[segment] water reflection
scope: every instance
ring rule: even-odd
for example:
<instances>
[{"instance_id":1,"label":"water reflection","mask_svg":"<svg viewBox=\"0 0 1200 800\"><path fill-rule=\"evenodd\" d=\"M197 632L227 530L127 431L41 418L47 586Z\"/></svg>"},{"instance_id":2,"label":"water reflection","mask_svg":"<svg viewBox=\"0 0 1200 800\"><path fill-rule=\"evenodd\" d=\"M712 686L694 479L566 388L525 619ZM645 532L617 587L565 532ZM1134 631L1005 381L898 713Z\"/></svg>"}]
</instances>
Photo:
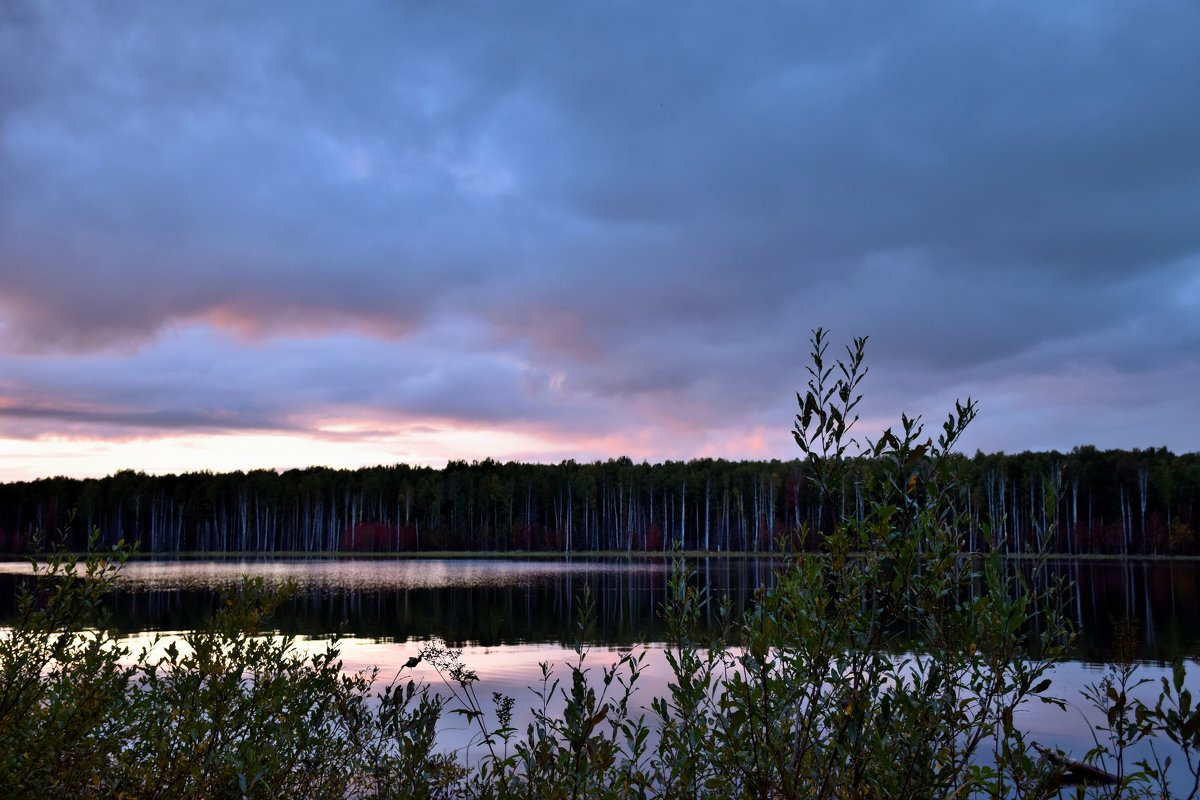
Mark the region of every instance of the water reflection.
<instances>
[{"instance_id":1,"label":"water reflection","mask_svg":"<svg viewBox=\"0 0 1200 800\"><path fill-rule=\"evenodd\" d=\"M221 596L248 574L276 584L294 582L298 594L276 615L280 629L299 635L301 650L323 650L331 633L342 632L341 657L347 672L378 666L381 680L390 680L425 641L435 637L464 648L463 661L479 674L482 697L496 690L519 698L519 728L528 722L527 708L534 702L525 688L537 682L542 661L555 666L560 677L574 657L575 624L584 587L591 592L595 613L588 664L596 668L617 661L616 648L650 642L640 691L641 703L666 693L671 677L662 648L653 646L667 637L658 611L668 595L669 559L606 560L398 559L312 560L136 561L123 570L120 589L110 599L115 627L130 638L126 643L135 654L161 633L168 638L201 625L217 609ZM1062 748L1078 757L1092 747L1093 726L1103 721L1080 697L1080 688L1099 679L1113 655L1114 621L1128 617L1138 629L1137 658L1161 663L1179 656L1200 657L1200 562L1133 561L1061 562L1035 576L1026 561L1008 564L1042 586L1060 578L1075 587L1063 610L1080 628L1075 659L1054 667L1054 687L1068 703L1066 711L1038 703L1022 709L1019 724L1032 741ZM770 559L709 557L688 562L694 584L728 600L735 613L749 608L757 589L772 584L774 565ZM12 619L16 584L31 581L28 563L0 563L0 625ZM469 755L477 731L448 714L439 735L440 746ZM437 688L443 684L424 661L411 674ZM1152 689L1166 672L1162 666L1146 666L1140 674Z\"/></svg>"},{"instance_id":2,"label":"water reflection","mask_svg":"<svg viewBox=\"0 0 1200 800\"><path fill-rule=\"evenodd\" d=\"M315 560L139 561L127 564L111 604L115 628L124 633L190 629L202 624L215 610L222 596L246 574L277 584L294 582L298 593L276 615L280 629L316 639L337 632L363 640L400 641L438 637L453 645L567 644L575 641L581 594L588 588L595 607L591 643L609 647L663 641L667 634L658 613L667 597L670 559L597 560L420 559ZM1066 580L1075 587L1064 609L1080 629L1075 657L1086 663L1103 663L1112 659L1115 620L1129 618L1139 634L1136 657L1158 663L1180 656L1200 656L1200 563L1192 561L1054 561L1038 581ZM688 561L693 583L728 601L735 613L750 607L756 589L772 584L774 564L770 559L707 557ZM27 563L0 563L0 621L12 619L16 582L29 579ZM1013 561L1010 568L1028 571L1027 565Z\"/></svg>"}]
</instances>

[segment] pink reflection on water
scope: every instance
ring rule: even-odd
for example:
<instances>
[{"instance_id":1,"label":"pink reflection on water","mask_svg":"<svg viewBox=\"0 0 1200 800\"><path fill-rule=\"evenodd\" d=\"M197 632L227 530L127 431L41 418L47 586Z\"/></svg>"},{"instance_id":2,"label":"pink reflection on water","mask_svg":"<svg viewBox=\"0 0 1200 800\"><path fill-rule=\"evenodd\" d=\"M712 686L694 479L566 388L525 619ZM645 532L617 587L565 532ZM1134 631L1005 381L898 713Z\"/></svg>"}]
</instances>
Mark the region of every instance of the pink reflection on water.
<instances>
[{"instance_id":1,"label":"pink reflection on water","mask_svg":"<svg viewBox=\"0 0 1200 800\"><path fill-rule=\"evenodd\" d=\"M218 588L235 585L244 577L261 578L272 584L294 583L301 588L333 588L353 590L406 589L456 587L508 587L554 579L567 573L630 572L663 572L667 567L661 562L602 562L598 561L479 559L423 559L329 559L197 561L133 561L123 567L118 579L129 588ZM29 572L28 564L23 564L21 572Z\"/></svg>"}]
</instances>

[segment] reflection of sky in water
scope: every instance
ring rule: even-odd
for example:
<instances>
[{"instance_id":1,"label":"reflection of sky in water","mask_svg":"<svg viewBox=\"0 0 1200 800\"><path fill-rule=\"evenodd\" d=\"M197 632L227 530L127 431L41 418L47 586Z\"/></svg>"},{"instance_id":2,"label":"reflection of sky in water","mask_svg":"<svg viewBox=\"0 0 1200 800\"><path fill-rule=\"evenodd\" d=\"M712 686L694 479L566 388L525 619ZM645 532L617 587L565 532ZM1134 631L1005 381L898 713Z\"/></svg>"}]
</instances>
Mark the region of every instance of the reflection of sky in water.
<instances>
[{"instance_id":1,"label":"reflection of sky in water","mask_svg":"<svg viewBox=\"0 0 1200 800\"><path fill-rule=\"evenodd\" d=\"M1078 760L1096 745L1095 728L1105 717L1080 694L1085 686L1099 682L1106 668L1075 661L1059 663L1047 675L1053 680L1053 694L1066 702L1066 709L1039 702L1028 703L1019 709L1014 719L1028 741L1059 749ZM462 662L478 673L477 694L489 715L488 724L497 725L490 693L499 692L517 698L514 725L522 734L531 719L543 661L555 667L553 675L569 686L569 667L577 656L571 649L553 645L528 644L493 648L463 647ZM400 673L407 680L410 671L399 672L406 659L420 649L422 642L385 643L343 639L341 653L348 672L379 665L381 679L385 681ZM653 731L655 716L650 708L651 698L667 696L672 678L661 644L645 647L644 669L637 682L633 717L643 714ZM446 748L465 752L479 732L459 721L458 715L445 715L441 740ZM615 648L595 647L588 652L586 662L593 687L600 692L602 668L616 663L621 656ZM1149 679L1132 694L1152 704L1162 677L1171 675L1168 668L1152 665L1138 665L1137 679ZM440 678L430 665L421 663L411 673L445 695ZM1127 768L1132 769L1134 762L1151 754L1144 743L1127 754ZM1182 763L1177 754L1173 771L1180 781L1184 776ZM310 640L301 646L319 649L323 644ZM1165 755L1174 752L1169 742L1163 741ZM561 698L551 706L556 711L562 708ZM1103 765L1115 771L1115 764ZM609 692L617 689L615 682Z\"/></svg>"},{"instance_id":2,"label":"reflection of sky in water","mask_svg":"<svg viewBox=\"0 0 1200 800\"><path fill-rule=\"evenodd\" d=\"M196 561L182 560L138 560L125 565L120 579L133 598L165 592L228 589L244 576L259 577L274 585L289 581L314 594L392 592L380 610L373 607L368 593L342 610L360 621L372 612L385 621L396 617L411 599L413 606L444 605L473 619L495 613L564 618L556 642L517 641L491 646L472 645L462 648L463 663L478 674L477 693L490 713L492 691L517 698L515 725L522 732L529 721L542 661L555 665L555 675L566 680L575 654L558 642L570 640L574 615L570 606L526 605L505 599L529 597L526 591L511 596L498 590L526 586L531 593L557 584L568 601L589 578L633 576L633 583L616 581L608 592L614 596L662 591L669 564L664 560L638 561L463 559L380 559L248 560ZM1094 746L1093 730L1103 717L1080 695L1083 687L1102 678L1104 667L1072 660L1053 669L1054 691L1068 703L1065 710L1039 703L1028 704L1016 719L1031 741L1060 748L1078 758ZM411 676L444 693L442 681L427 661L401 673L402 665L438 632L421 626L440 618L416 615L403 626L381 624L375 637L361 631L338 642L345 671L352 672L378 667L380 681ZM1194 621L1193 573L1173 564L1170 571L1135 584L1084 582L1088 592L1076 595L1076 610L1096 606L1091 620L1103 619L1114 603L1119 607L1150 596L1152 589L1165 591L1172 620ZM635 704L651 721L650 698L667 694L670 678L661 644L649 644ZM727 573L736 585L756 585L770 570L748 561L713 559L713 580ZM456 715L444 717L442 741L447 749L463 749L478 735ZM601 668L619 659L616 648L594 644L587 661L598 684ZM1149 701L1166 669L1158 664L1141 664L1138 677L1152 680L1141 689ZM319 628L296 640L305 653L323 650L328 640ZM124 642L135 654L155 638L154 632L131 632ZM0 574L29 575L29 562L0 562ZM653 614L661 597L655 597L626 611ZM1129 568L1096 565L1098 576L1125 575ZM1182 644L1192 641L1191 627L1179 629ZM161 636L178 637L179 619ZM496 589L464 596L458 591L474 588ZM1126 585L1138 585L1137 593L1119 590ZM708 560L697 568L707 577ZM406 595L408 590L428 590L425 594ZM505 631L505 635L523 635L524 630ZM454 588L454 594L428 592ZM1194 664L1189 683L1197 681ZM1139 751L1130 762L1147 755Z\"/></svg>"},{"instance_id":3,"label":"reflection of sky in water","mask_svg":"<svg viewBox=\"0 0 1200 800\"><path fill-rule=\"evenodd\" d=\"M668 597L669 557L621 559L401 558L394 557L282 559L246 557L214 560L140 559L126 565L112 603L113 623L121 632L186 629L202 623L243 575L257 576L274 585L292 581L300 590L275 616L281 628L302 635L324 635L339 631L362 638L393 639L441 637L449 641L484 645L572 641L578 601L586 585L596 608L593 642L610 645L659 640L666 635L658 610ZM1120 619L1131 620L1136 634L1135 660L1164 663L1179 656L1200 657L1200 561L1062 561L1049 564L1049 575L1077 587L1063 609L1078 630L1072 657L1088 663L1105 663L1113 657ZM773 583L773 564L768 558L689 558L694 585L705 587L716 597L729 599L736 614L752 606L755 589ZM27 561L0 563L0 625L14 614L13 589L31 571ZM1026 570L1025 561L1008 564L1008 568Z\"/></svg>"},{"instance_id":4,"label":"reflection of sky in water","mask_svg":"<svg viewBox=\"0 0 1200 800\"><path fill-rule=\"evenodd\" d=\"M316 559L302 560L142 561L130 561L121 570L119 579L126 589L224 588L239 583L243 577L260 577L272 584L294 583L301 588L372 590L456 587L509 587L551 582L573 574L648 572L663 573L669 568L663 561L588 561L473 559ZM0 573L30 574L29 562L0 562Z\"/></svg>"},{"instance_id":5,"label":"reflection of sky in water","mask_svg":"<svg viewBox=\"0 0 1200 800\"><path fill-rule=\"evenodd\" d=\"M572 649L552 644L520 644L497 647L468 646L461 649L461 661L477 674L476 694L485 707L488 726L497 726L491 696L494 691L516 698L514 725L521 734L532 719L533 706L539 702L533 691L540 688L541 663L553 666L553 677L561 679L560 686L569 686L569 666L577 657ZM1049 674L1053 681L1053 693L1067 702L1065 709L1038 702L1028 703L1019 710L1015 721L1030 742L1062 750L1078 760L1096 744L1092 733L1104 717L1081 696L1082 687L1100 681L1105 668L1070 660L1055 666ZM344 672L351 673L378 668L377 687L395 678L423 681L434 691L444 696L449 692L435 669L426 661L409 670L402 667L410 656L416 655L428 641L380 641L350 637L339 641ZM634 717L643 714L653 730L655 717L650 708L651 698L667 696L672 678L662 645L649 645L639 651L646 653L632 708ZM471 745L478 742L479 728L465 723L459 715L444 713L439 740L442 747L474 760L482 753ZM585 663L594 688L600 692L602 668L618 662L621 650L598 646L587 651ZM1161 677L1170 675L1168 668L1140 664L1137 678L1150 679L1135 695L1152 702ZM298 638L296 647L303 653L323 652L329 640L318 638ZM135 653L155 640L153 633L129 636L123 641ZM1149 755L1145 747L1135 750L1127 764ZM180 633L168 633L160 641L159 648ZM562 708L561 696L550 707L555 713ZM452 700L447 710L456 707Z\"/></svg>"},{"instance_id":6,"label":"reflection of sky in water","mask_svg":"<svg viewBox=\"0 0 1200 800\"><path fill-rule=\"evenodd\" d=\"M226 586L239 582L242 576L259 577L270 583L292 582L303 588L329 588L363 590L459 587L517 586L556 580L565 574L622 571L633 569L663 571L660 564L638 564L472 559L371 560L338 561L320 560L287 561L189 562L132 562L122 570L121 580L131 588Z\"/></svg>"}]
</instances>

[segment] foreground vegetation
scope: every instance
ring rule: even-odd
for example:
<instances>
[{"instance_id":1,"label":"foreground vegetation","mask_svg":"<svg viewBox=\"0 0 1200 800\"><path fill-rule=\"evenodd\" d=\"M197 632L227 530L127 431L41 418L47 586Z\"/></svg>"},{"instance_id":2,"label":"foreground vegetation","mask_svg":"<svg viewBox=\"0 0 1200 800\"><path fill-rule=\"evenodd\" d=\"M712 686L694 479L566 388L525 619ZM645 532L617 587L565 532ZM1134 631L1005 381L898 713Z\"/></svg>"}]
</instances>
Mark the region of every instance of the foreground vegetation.
<instances>
[{"instance_id":1,"label":"foreground vegetation","mask_svg":"<svg viewBox=\"0 0 1200 800\"><path fill-rule=\"evenodd\" d=\"M644 654L633 650L613 664L595 665L586 648L587 614L582 615L576 661L544 672L527 727L516 728L515 698L490 695L454 652L430 645L414 657L433 663L445 680L439 694L400 675L382 687L376 674L343 675L335 642L318 655L304 656L287 636L264 635L267 616L280 598L253 581L245 583L208 627L162 647L132 654L106 628L102 600L128 551L122 547L76 561L54 555L41 564L37 592L21 598L19 619L0 641L0 784L11 797L754 797L881 798L1050 797L1079 775L1109 783L1084 790L1106 796L1197 796L1200 721L1181 665L1149 704L1135 699L1136 668L1120 664L1087 692L1104 719L1091 754L1058 754L1025 738L1018 711L1029 702L1061 703L1047 675L1071 639L1056 586L1008 569L999 552L967 559L960 554L961 534L970 521L949 452L975 414L974 403L959 404L935 437L925 438L919 420L908 419L862 447L852 438L865 341L857 340L843 359L829 362L820 330L794 433L829 525L802 532L813 548L785 558L774 585L744 614L720 607L717 631L700 623L711 601L677 573L667 605L669 692L651 699L637 692ZM438 747L438 733L447 713L459 714L478 731L471 754L447 753ZM846 484L861 486L862 506L844 510L836 502ZM1128 753L1140 742L1150 755L1132 765ZM1167 749L1176 761L1168 786Z\"/></svg>"}]
</instances>

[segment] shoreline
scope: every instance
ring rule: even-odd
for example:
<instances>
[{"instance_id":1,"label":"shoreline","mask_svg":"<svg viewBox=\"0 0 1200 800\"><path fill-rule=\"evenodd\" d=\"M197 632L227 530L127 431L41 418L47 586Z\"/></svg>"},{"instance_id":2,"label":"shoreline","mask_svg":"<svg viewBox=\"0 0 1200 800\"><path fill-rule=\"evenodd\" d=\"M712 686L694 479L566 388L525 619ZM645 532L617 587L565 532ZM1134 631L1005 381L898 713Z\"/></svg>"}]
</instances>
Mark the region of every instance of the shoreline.
<instances>
[{"instance_id":1,"label":"shoreline","mask_svg":"<svg viewBox=\"0 0 1200 800\"><path fill-rule=\"evenodd\" d=\"M557 551L443 551L322 551L318 552L296 551L240 551L232 552L210 551L157 552L153 553L136 552L129 554L128 561L225 561L404 560L548 560L559 561L614 560L643 561L647 560L720 558L725 559L782 559L820 554L815 551L779 552L745 551L592 551L568 553ZM1048 561L1113 562L1200 562L1200 555L1172 554L1116 554L1012 553L1003 556L1004 560L1021 561L1043 559ZM0 554L0 562L22 562L48 554ZM82 559L89 554L85 551L54 552L55 556ZM959 557L985 557L992 553L962 551Z\"/></svg>"}]
</instances>

